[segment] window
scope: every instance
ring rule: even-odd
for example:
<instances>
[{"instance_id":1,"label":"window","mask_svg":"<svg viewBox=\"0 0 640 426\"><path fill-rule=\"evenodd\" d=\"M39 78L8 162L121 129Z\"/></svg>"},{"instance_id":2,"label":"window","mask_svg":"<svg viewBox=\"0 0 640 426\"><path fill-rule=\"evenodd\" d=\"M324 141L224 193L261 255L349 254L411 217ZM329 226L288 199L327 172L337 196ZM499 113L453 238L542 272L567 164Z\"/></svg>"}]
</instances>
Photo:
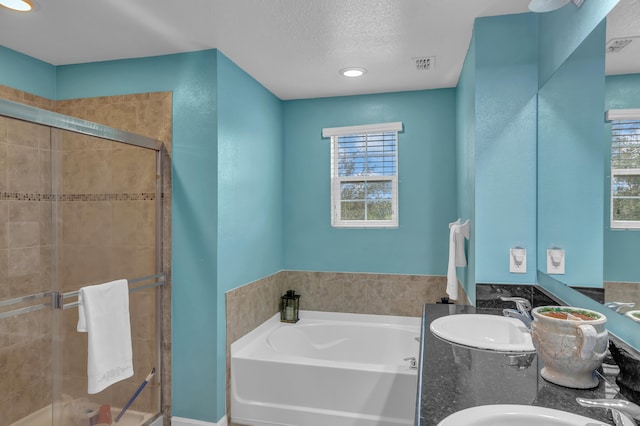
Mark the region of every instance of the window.
<instances>
[{"instance_id":1,"label":"window","mask_svg":"<svg viewBox=\"0 0 640 426\"><path fill-rule=\"evenodd\" d=\"M402 129L402 122L371 125L323 129L323 137L331 136L331 222L333 227L398 227L398 187L397 183L398 165L397 132Z\"/></svg>"},{"instance_id":2,"label":"window","mask_svg":"<svg viewBox=\"0 0 640 426\"><path fill-rule=\"evenodd\" d=\"M632 119L612 120L611 125L612 132L611 141L611 228L620 228L624 229L635 228L640 228L640 114ZM611 117L613 111L609 111L608 116Z\"/></svg>"}]
</instances>

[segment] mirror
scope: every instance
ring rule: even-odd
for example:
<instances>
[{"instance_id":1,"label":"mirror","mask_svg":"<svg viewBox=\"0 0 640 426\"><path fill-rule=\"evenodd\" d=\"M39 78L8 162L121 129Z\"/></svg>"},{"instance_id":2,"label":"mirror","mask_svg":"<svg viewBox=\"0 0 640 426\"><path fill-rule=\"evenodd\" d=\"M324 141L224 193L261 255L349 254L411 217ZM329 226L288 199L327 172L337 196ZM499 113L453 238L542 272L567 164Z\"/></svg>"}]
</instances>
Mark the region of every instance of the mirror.
<instances>
[{"instance_id":1,"label":"mirror","mask_svg":"<svg viewBox=\"0 0 640 426\"><path fill-rule=\"evenodd\" d=\"M557 247L566 251L566 274L548 276L569 286L604 289L604 302L634 302L640 310L640 264L637 255L640 244L640 230L611 230L609 224L610 125L604 125L603 109L618 108L640 108L640 63L637 59L640 46L627 45L628 50L605 54L605 43L613 39L638 37L640 33L622 35L631 28L640 28L640 5L632 0L621 0L608 15L606 26L603 20L571 55L551 76L539 90L538 102L538 268L544 276L547 271L547 250ZM580 302L583 294L575 292L564 292L562 299L571 304ZM602 72L606 62L607 73L606 84L602 86ZM624 318L623 327L637 325L629 318ZM636 45L640 45L640 38L635 38ZM624 312L630 308L622 307L619 311Z\"/></svg>"}]
</instances>

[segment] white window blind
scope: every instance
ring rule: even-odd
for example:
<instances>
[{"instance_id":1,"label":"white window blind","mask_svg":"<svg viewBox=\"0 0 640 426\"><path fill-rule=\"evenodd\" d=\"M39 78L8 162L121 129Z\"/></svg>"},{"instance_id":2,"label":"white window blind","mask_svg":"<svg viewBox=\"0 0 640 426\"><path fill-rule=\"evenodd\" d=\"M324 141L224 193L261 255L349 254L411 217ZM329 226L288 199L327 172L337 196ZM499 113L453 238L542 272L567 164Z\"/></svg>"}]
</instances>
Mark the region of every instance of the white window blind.
<instances>
[{"instance_id":1,"label":"white window blind","mask_svg":"<svg viewBox=\"0 0 640 426\"><path fill-rule=\"evenodd\" d=\"M398 165L397 132L402 129L402 123L387 123L384 124L323 129L323 135L331 137L331 179L332 195L331 199L332 227L398 227L398 191L397 187Z\"/></svg>"},{"instance_id":2,"label":"white window blind","mask_svg":"<svg viewBox=\"0 0 640 426\"><path fill-rule=\"evenodd\" d=\"M640 116L633 119L617 120L611 122L612 135L611 140L611 227L627 229L632 228L640 228Z\"/></svg>"}]
</instances>

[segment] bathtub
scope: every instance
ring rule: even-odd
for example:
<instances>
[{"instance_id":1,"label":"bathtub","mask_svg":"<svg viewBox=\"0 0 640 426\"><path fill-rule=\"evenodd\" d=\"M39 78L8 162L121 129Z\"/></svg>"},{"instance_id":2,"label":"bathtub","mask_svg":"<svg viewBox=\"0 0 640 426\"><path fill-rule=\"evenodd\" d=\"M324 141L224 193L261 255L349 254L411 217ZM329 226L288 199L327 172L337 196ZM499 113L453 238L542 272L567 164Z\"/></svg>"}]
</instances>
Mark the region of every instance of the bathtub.
<instances>
[{"instance_id":1,"label":"bathtub","mask_svg":"<svg viewBox=\"0 0 640 426\"><path fill-rule=\"evenodd\" d=\"M67 426L84 426L89 424L89 419L90 415L96 414L100 405L92 403L87 403L85 399L73 399L65 394L60 402L56 402L56 415L59 416L54 425ZM52 405L48 405L11 424L10 426L53 426L53 410ZM146 413L129 409L125 413L117 424L119 426L142 426L147 424L155 416L150 413ZM112 406L111 411L114 420L121 410ZM87 412L83 415L79 415L78 411Z\"/></svg>"},{"instance_id":2,"label":"bathtub","mask_svg":"<svg viewBox=\"0 0 640 426\"><path fill-rule=\"evenodd\" d=\"M304 311L300 311L300 321L295 324L281 323L277 314L231 345L230 415L233 423L251 426L387 426L414 425L417 384L417 370L404 358L419 357L420 318Z\"/></svg>"}]
</instances>

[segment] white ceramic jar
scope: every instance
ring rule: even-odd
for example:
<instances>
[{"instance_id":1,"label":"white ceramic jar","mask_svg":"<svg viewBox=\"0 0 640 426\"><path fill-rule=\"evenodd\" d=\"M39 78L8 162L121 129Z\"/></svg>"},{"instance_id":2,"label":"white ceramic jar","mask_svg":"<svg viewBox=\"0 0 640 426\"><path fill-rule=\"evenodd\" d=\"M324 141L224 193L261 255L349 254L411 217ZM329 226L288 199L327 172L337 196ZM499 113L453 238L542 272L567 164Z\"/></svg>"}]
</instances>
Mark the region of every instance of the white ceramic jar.
<instances>
[{"instance_id":1,"label":"white ceramic jar","mask_svg":"<svg viewBox=\"0 0 640 426\"><path fill-rule=\"evenodd\" d=\"M574 307L556 306L542 306L533 309L532 338L534 346L544 365L541 374L543 378L550 382L570 388L587 389L597 387L599 383L594 371L602 364L608 345L608 333L606 329L607 318L599 312Z\"/></svg>"}]
</instances>

